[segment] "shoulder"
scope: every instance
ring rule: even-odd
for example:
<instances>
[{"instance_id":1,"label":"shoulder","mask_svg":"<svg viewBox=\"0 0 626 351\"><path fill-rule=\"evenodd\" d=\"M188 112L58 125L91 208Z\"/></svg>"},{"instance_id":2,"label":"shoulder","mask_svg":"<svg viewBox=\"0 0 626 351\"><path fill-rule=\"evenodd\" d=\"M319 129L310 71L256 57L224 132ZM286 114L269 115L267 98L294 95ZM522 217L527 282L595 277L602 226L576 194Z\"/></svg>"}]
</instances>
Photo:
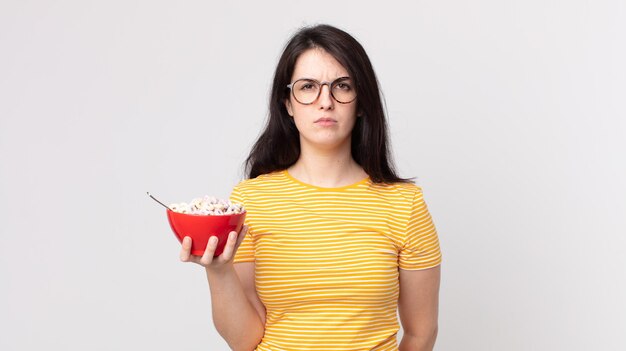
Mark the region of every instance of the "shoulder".
<instances>
[{"instance_id":1,"label":"shoulder","mask_svg":"<svg viewBox=\"0 0 626 351\"><path fill-rule=\"evenodd\" d=\"M252 191L256 191L260 189L265 189L269 187L278 186L285 181L284 171L276 171L274 172L260 175L255 178L245 179L239 182L233 189L234 192L239 192L244 193Z\"/></svg>"},{"instance_id":2,"label":"shoulder","mask_svg":"<svg viewBox=\"0 0 626 351\"><path fill-rule=\"evenodd\" d=\"M370 191L372 191L386 197L393 197L407 201L411 202L417 197L422 196L422 188L414 183L408 182L398 182L394 183L370 183Z\"/></svg>"}]
</instances>

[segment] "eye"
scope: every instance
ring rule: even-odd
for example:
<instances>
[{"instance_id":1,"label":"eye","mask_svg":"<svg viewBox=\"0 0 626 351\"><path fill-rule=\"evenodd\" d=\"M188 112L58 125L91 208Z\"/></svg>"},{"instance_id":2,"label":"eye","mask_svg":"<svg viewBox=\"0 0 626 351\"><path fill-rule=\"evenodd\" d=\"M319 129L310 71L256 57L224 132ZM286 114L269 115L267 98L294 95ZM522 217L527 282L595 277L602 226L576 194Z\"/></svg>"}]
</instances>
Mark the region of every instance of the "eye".
<instances>
[{"instance_id":1,"label":"eye","mask_svg":"<svg viewBox=\"0 0 626 351\"><path fill-rule=\"evenodd\" d=\"M318 88L319 90L319 86L315 81L311 80L300 80L295 83L295 87L297 91L306 92L315 92Z\"/></svg>"},{"instance_id":2,"label":"eye","mask_svg":"<svg viewBox=\"0 0 626 351\"><path fill-rule=\"evenodd\" d=\"M344 91L348 91L352 90L352 87L349 82L339 82L334 86L338 89Z\"/></svg>"}]
</instances>

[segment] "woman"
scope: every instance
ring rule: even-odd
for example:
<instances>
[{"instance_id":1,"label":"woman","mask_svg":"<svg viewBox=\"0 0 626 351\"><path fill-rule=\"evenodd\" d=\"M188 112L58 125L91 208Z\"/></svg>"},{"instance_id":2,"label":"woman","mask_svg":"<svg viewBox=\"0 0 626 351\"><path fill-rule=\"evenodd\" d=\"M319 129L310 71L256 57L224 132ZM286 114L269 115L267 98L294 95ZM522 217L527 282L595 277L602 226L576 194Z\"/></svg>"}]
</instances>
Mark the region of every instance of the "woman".
<instances>
[{"instance_id":1,"label":"woman","mask_svg":"<svg viewBox=\"0 0 626 351\"><path fill-rule=\"evenodd\" d=\"M437 334L438 298L441 256L436 232L419 187L397 176L390 161L385 117L374 71L362 46L347 33L326 24L301 29L287 44L276 69L271 96L269 122L249 155L246 165L248 178L232 189L231 201L243 203L248 211L244 230L230 233L223 255L212 258L218 238L212 237L203 257L190 255L191 238L184 238L180 259L205 266L210 287L214 325L233 350L432 350ZM398 329L397 310L404 332L400 345L395 340Z\"/></svg>"}]
</instances>

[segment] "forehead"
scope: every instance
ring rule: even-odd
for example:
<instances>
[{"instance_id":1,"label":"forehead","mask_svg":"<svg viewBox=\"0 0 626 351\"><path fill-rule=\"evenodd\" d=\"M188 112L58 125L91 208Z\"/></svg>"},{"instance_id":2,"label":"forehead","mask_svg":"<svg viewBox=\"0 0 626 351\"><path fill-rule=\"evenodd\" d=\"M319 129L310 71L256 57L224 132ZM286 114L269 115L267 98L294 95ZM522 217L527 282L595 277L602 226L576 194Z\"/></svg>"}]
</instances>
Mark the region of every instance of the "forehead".
<instances>
[{"instance_id":1,"label":"forehead","mask_svg":"<svg viewBox=\"0 0 626 351\"><path fill-rule=\"evenodd\" d=\"M292 77L293 79L308 78L312 78L320 80L333 80L339 77L349 76L348 72L334 57L324 50L320 48L313 48L305 51L297 59Z\"/></svg>"}]
</instances>

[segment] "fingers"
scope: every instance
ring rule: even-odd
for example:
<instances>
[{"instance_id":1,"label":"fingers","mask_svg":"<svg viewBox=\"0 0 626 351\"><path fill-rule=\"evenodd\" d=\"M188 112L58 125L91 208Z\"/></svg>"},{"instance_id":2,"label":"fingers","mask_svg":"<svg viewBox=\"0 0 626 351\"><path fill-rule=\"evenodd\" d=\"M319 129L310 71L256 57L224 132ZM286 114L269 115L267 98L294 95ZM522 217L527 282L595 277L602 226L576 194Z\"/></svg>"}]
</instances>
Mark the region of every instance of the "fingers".
<instances>
[{"instance_id":1,"label":"fingers","mask_svg":"<svg viewBox=\"0 0 626 351\"><path fill-rule=\"evenodd\" d=\"M237 242L237 234L235 231L231 231L228 236L223 252L220 256L220 260L223 261L229 261L232 257L234 255L236 242Z\"/></svg>"},{"instance_id":2,"label":"fingers","mask_svg":"<svg viewBox=\"0 0 626 351\"><path fill-rule=\"evenodd\" d=\"M241 244L248 232L248 226L244 225L239 233L233 231L229 233L222 254L216 258L214 256L218 243L218 238L214 236L210 237L207 243L206 249L201 257L197 256L191 254L192 240L191 238L187 236L183 238L180 254L180 260L184 262L193 262L206 267L215 262L221 264L231 261L234 256L236 251Z\"/></svg>"},{"instance_id":3,"label":"fingers","mask_svg":"<svg viewBox=\"0 0 626 351\"><path fill-rule=\"evenodd\" d=\"M214 254L217 246L218 240L218 238L214 236L211 236L208 241L205 251L203 255L200 259L199 264L206 266L210 265L212 263Z\"/></svg>"},{"instance_id":4,"label":"fingers","mask_svg":"<svg viewBox=\"0 0 626 351\"><path fill-rule=\"evenodd\" d=\"M239 233L234 231L230 232L223 252L219 258L222 262L232 260L237 250L244 239L247 233L248 227L244 225L241 229Z\"/></svg>"},{"instance_id":5,"label":"fingers","mask_svg":"<svg viewBox=\"0 0 626 351\"><path fill-rule=\"evenodd\" d=\"M190 254L192 243L192 241L190 237L187 236L183 238L181 250L180 253L180 260L184 262L188 262L190 259Z\"/></svg>"}]
</instances>

